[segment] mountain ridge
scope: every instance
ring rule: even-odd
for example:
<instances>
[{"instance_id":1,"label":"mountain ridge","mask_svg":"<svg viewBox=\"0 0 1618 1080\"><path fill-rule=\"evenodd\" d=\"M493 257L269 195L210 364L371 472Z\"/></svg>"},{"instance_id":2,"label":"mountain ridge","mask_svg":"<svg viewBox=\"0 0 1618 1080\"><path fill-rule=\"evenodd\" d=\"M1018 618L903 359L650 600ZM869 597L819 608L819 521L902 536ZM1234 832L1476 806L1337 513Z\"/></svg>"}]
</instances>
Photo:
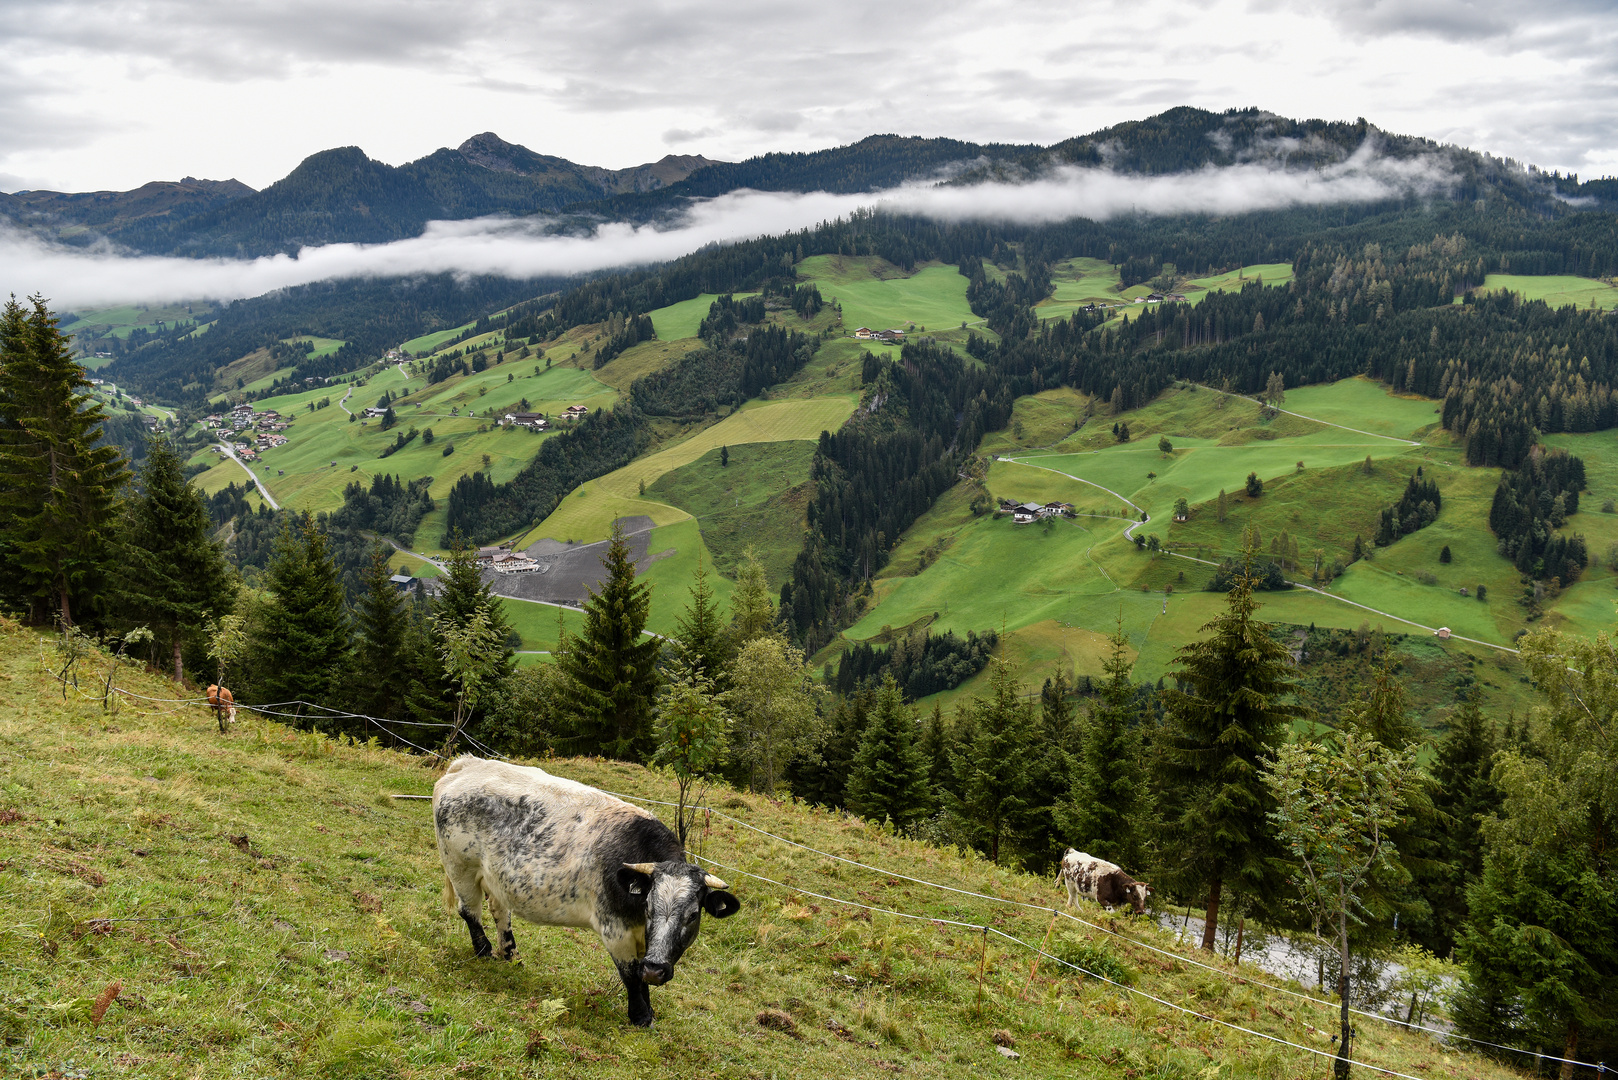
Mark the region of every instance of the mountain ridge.
<instances>
[{"instance_id":1,"label":"mountain ridge","mask_svg":"<svg viewBox=\"0 0 1618 1080\"><path fill-rule=\"evenodd\" d=\"M667 220L694 202L740 189L861 194L920 180L958 184L1027 180L1055 166L1103 167L1147 176L1254 162L1296 171L1338 165L1365 146L1396 160L1431 154L1459 180L1450 197L1465 202L1497 195L1532 212L1556 214L1573 207L1610 209L1618 205L1618 182L1547 173L1487 153L1382 131L1367 121L1292 120L1258 108L1213 112L1182 106L1044 146L881 134L821 150L767 153L739 162L719 162L697 155L668 155L657 161L615 171L544 154L484 132L396 167L374 160L356 145L311 153L284 177L258 192L236 181L155 182L129 192L0 194L0 216L65 243L88 244L104 237L141 254L252 257L332 243L384 243L419 235L428 222L494 215L560 214L586 228L604 219L637 222Z\"/></svg>"}]
</instances>

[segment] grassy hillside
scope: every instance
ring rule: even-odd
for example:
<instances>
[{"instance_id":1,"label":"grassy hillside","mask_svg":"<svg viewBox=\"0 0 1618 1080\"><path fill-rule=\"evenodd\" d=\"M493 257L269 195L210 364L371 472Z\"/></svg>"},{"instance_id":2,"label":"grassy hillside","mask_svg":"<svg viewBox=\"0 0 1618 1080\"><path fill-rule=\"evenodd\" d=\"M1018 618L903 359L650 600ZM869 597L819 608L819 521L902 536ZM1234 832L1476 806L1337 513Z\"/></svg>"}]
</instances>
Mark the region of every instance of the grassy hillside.
<instances>
[{"instance_id":1,"label":"grassy hillside","mask_svg":"<svg viewBox=\"0 0 1618 1080\"><path fill-rule=\"evenodd\" d=\"M1518 294L1525 300L1543 300L1553 309L1571 305L1581 308L1613 309L1618 306L1618 286L1614 282L1569 275L1535 275L1487 274L1483 286L1484 291L1510 291Z\"/></svg>"},{"instance_id":2,"label":"grassy hillside","mask_svg":"<svg viewBox=\"0 0 1618 1080\"><path fill-rule=\"evenodd\" d=\"M1422 627L1448 626L1458 634L1507 647L1528 623L1517 572L1497 554L1486 521L1499 470L1467 468L1444 432L1434 430L1433 401L1395 395L1368 380L1288 391L1285 413L1267 419L1256 403L1188 388L1169 391L1147 406L1114 418L1067 389L1018 400L1009 429L986 438L984 449L996 455L982 488L962 482L904 535L875 584L866 614L843 633L843 641L882 640L905 628L1006 631L1002 648L1032 684L1060 669L1077 676L1100 674L1102 639L1120 619L1138 657L1135 678L1155 680L1170 670L1176 651L1221 609L1222 597L1202 591L1212 568L1192 560L1140 552L1124 532L1159 538L1168 551L1212 561L1240 551L1243 529L1258 528L1264 544L1284 530L1297 540L1306 564L1314 548L1349 563L1355 534L1370 542L1381 509L1394 501L1418 465L1436 476L1445 496L1436 523L1349 567L1325 595L1302 590L1262 596L1266 620L1346 630L1382 626L1389 634L1429 635ZM1483 697L1503 709L1519 705L1515 661L1490 648L1454 641L1445 645L1451 666L1416 709L1440 719L1471 664L1506 664ZM1599 513L1602 487L1618 487L1617 448L1609 434L1572 437L1590 465L1592 491L1567 529L1586 533L1597 556L1618 539L1618 516ZM1592 564L1584 579L1545 602L1547 624L1591 631L1611 626L1614 572ZM1075 520L1022 526L969 511L973 493L985 489L998 499L1073 502L1081 515ZM1262 496L1249 499L1242 487L1249 471L1266 481ZM1192 504L1190 520L1176 524L1170 512L1178 496ZM945 704L978 690L982 675L941 698ZM1120 444L1110 430L1116 421L1129 424L1132 440ZM1228 518L1220 523L1215 505L1220 488L1228 492ZM1157 448L1160 434L1175 446L1167 456ZM1444 545L1451 547L1452 563L1437 561ZM834 656L843 644L834 642L819 659ZM1487 585L1487 601L1476 599L1477 585Z\"/></svg>"},{"instance_id":3,"label":"grassy hillside","mask_svg":"<svg viewBox=\"0 0 1618 1080\"><path fill-rule=\"evenodd\" d=\"M0 905L11 932L0 938L0 1008L6 1072L31 1075L418 1077L625 1076L805 1077L902 1075L1248 1077L1321 1076L1324 1059L1207 1023L1044 962L1033 972L1027 950L966 928L851 908L811 894L995 928L1037 944L1054 917L946 892L823 858L716 817L699 842L745 905L730 921L707 920L672 984L654 990L655 1029L630 1029L617 976L592 933L516 925L522 964L474 959L461 923L441 908L442 877L427 804L385 796L428 793L435 775L421 758L299 734L246 713L225 737L203 708L146 703L111 716L71 693L68 703L38 664L42 638L0 621L0 733L8 763L0 813ZM1136 939L1174 950L1174 935L1118 919L1119 936L1058 923L1050 950L1120 971L1141 990L1242 1026L1329 1052L1332 1012L1229 977L1139 949ZM981 893L1043 905L1058 901L1051 882L898 838L842 816L721 789L709 801L749 824L855 860ZM1401 1072L1493 1080L1515 1074L1387 1024L1362 1023L1358 1057ZM552 760L554 773L629 794L669 798L671 785L637 766L590 760ZM154 698L170 696L167 682L131 674L127 685ZM995 1042L1013 1043L1021 1061L1004 1059ZM95 1000L119 991L96 1021Z\"/></svg>"},{"instance_id":4,"label":"grassy hillside","mask_svg":"<svg viewBox=\"0 0 1618 1080\"><path fill-rule=\"evenodd\" d=\"M533 531L531 536L588 542L605 538L615 517L646 515L661 525L689 518L685 511L641 494L641 486L651 487L664 474L687 465L722 446L797 440L813 442L823 430L839 428L858 404L854 395L751 403L711 427L583 485L561 502L560 506Z\"/></svg>"},{"instance_id":5,"label":"grassy hillside","mask_svg":"<svg viewBox=\"0 0 1618 1080\"><path fill-rule=\"evenodd\" d=\"M1102 260L1081 257L1062 261L1052 268L1052 294L1035 307L1041 319L1070 316L1073 311L1090 304L1120 304L1147 296L1156 290L1150 283L1139 283L1126 289L1120 287L1121 280L1117 267ZM1267 287L1287 284L1293 277L1292 265L1285 263L1252 265L1209 277L1183 280L1178 290L1194 305L1211 291L1238 290L1250 282L1260 279Z\"/></svg>"},{"instance_id":6,"label":"grassy hillside","mask_svg":"<svg viewBox=\"0 0 1618 1080\"><path fill-rule=\"evenodd\" d=\"M910 274L876 256L827 256L806 258L797 265L799 279L814 282L827 300L835 299L842 309L843 325L850 332L859 327L904 329L910 325L941 330L978 320L966 302L967 281L954 266L936 264L923 266Z\"/></svg>"},{"instance_id":7,"label":"grassy hillside","mask_svg":"<svg viewBox=\"0 0 1618 1080\"><path fill-rule=\"evenodd\" d=\"M752 545L768 575L772 588L778 589L787 576L802 541L807 503L812 491L808 482L815 444L804 440L729 446L728 465L721 465L721 450L710 450L694 462L668 472L648 487L648 495L685 511L699 521L702 535L718 572L732 578L745 549Z\"/></svg>"}]
</instances>

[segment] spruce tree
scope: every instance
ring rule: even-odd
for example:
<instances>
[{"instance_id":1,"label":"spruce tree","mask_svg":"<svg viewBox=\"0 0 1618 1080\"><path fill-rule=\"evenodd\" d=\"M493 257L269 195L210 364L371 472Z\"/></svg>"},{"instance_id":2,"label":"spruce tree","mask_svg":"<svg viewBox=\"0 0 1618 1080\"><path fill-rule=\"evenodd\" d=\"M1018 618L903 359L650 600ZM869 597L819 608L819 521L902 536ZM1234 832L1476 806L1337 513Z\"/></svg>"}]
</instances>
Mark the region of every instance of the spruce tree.
<instances>
[{"instance_id":1,"label":"spruce tree","mask_svg":"<svg viewBox=\"0 0 1618 1080\"><path fill-rule=\"evenodd\" d=\"M743 554L743 560L737 569L736 586L732 596L732 633L735 646L739 648L751 640L769 632L776 620L776 606L769 589L765 572L752 547L748 545Z\"/></svg>"},{"instance_id":2,"label":"spruce tree","mask_svg":"<svg viewBox=\"0 0 1618 1080\"><path fill-rule=\"evenodd\" d=\"M921 744L923 755L928 764L928 779L935 803L943 803L946 793L955 789L949 753L950 749L950 733L944 722L940 705L936 701L922 731Z\"/></svg>"},{"instance_id":3,"label":"spruce tree","mask_svg":"<svg viewBox=\"0 0 1618 1080\"><path fill-rule=\"evenodd\" d=\"M1345 724L1371 736L1382 745L1395 750L1404 749L1421 737L1421 731L1408 715L1408 695L1403 681L1397 677L1391 661L1385 658L1375 669L1371 687L1356 698L1344 711Z\"/></svg>"},{"instance_id":4,"label":"spruce tree","mask_svg":"<svg viewBox=\"0 0 1618 1080\"><path fill-rule=\"evenodd\" d=\"M48 621L54 611L64 625L73 625L81 607L92 607L107 574L118 493L129 476L118 448L100 443L105 412L88 392L88 381L42 297L32 296L30 312L12 297L0 312L0 583L0 587L38 622Z\"/></svg>"},{"instance_id":5,"label":"spruce tree","mask_svg":"<svg viewBox=\"0 0 1618 1080\"><path fill-rule=\"evenodd\" d=\"M851 770L875 701L875 692L867 687L834 699L826 718L826 738L816 755L794 757L789 761L784 774L794 794L812 804L838 808L845 808ZM744 762L734 769L730 779L739 786L749 781Z\"/></svg>"},{"instance_id":6,"label":"spruce tree","mask_svg":"<svg viewBox=\"0 0 1618 1080\"><path fill-rule=\"evenodd\" d=\"M435 618L448 618L455 627L466 627L479 612L483 612L487 627L503 642L509 641L514 633L505 616L503 600L492 592L492 583L484 581L482 573L476 562L476 553L458 534L452 539L450 556L445 561L432 613ZM509 676L515 668L515 655L508 646L503 652L497 679ZM442 647L442 635L434 633L435 647Z\"/></svg>"},{"instance_id":7,"label":"spruce tree","mask_svg":"<svg viewBox=\"0 0 1618 1080\"><path fill-rule=\"evenodd\" d=\"M1458 932L1467 915L1466 886L1480 876L1482 869L1482 823L1500 810L1501 795L1491 778L1497 746L1497 735L1474 700L1461 704L1450 719L1448 730L1438 744L1431 768L1434 812L1431 820L1416 823L1435 852L1437 866L1431 874L1415 873L1416 883L1431 912L1417 939L1436 955L1449 956Z\"/></svg>"},{"instance_id":8,"label":"spruce tree","mask_svg":"<svg viewBox=\"0 0 1618 1080\"><path fill-rule=\"evenodd\" d=\"M904 704L902 693L890 674L876 691L874 706L855 755L847 786L848 809L872 822L890 821L903 832L930 815L932 807L928 781L928 765L917 739L917 725L911 709Z\"/></svg>"},{"instance_id":9,"label":"spruce tree","mask_svg":"<svg viewBox=\"0 0 1618 1080\"><path fill-rule=\"evenodd\" d=\"M1111 639L1111 651L1103 666L1105 675L1098 698L1091 703L1083 728L1082 745L1074 761L1069 797L1057 806L1056 816L1071 844L1079 849L1137 872L1142 871L1146 812L1149 802L1143 767L1141 734L1137 719L1127 639L1120 620Z\"/></svg>"},{"instance_id":10,"label":"spruce tree","mask_svg":"<svg viewBox=\"0 0 1618 1080\"><path fill-rule=\"evenodd\" d=\"M175 681L184 680L182 650L186 643L200 641L206 619L230 614L235 604L235 583L222 549L211 537L213 527L204 496L185 478L183 463L166 438L155 436L148 440L146 457L139 478L140 493L126 505L118 559L120 591L130 620L150 626L171 652Z\"/></svg>"},{"instance_id":11,"label":"spruce tree","mask_svg":"<svg viewBox=\"0 0 1618 1080\"><path fill-rule=\"evenodd\" d=\"M264 580L270 596L262 611L253 653L257 661L256 689L265 704L299 702L329 705L338 694L350 660L350 626L342 586L325 537L306 513L301 519L290 517L276 540ZM289 707L289 711L302 711L301 707Z\"/></svg>"},{"instance_id":12,"label":"spruce tree","mask_svg":"<svg viewBox=\"0 0 1618 1080\"><path fill-rule=\"evenodd\" d=\"M390 580L390 548L378 540L373 545L370 560L362 576L363 591L355 607L356 657L364 678L356 680L356 704L360 710L385 719L399 719L404 717L409 676L406 640L410 622L406 601Z\"/></svg>"},{"instance_id":13,"label":"spruce tree","mask_svg":"<svg viewBox=\"0 0 1618 1080\"><path fill-rule=\"evenodd\" d=\"M1208 890L1202 948L1215 948L1221 892L1227 883L1252 896L1272 893L1278 884L1275 869L1281 852L1268 817L1275 804L1263 780L1262 765L1284 741L1290 722L1306 710L1284 700L1292 691L1290 653L1271 636L1270 625L1255 619L1254 579L1246 569L1237 575L1224 612L1201 629L1206 636L1179 649L1176 687L1162 691L1168 719L1163 741L1161 789L1175 800L1165 819L1164 844L1172 850L1170 877L1180 891Z\"/></svg>"},{"instance_id":14,"label":"spruce tree","mask_svg":"<svg viewBox=\"0 0 1618 1080\"><path fill-rule=\"evenodd\" d=\"M584 626L578 637L566 636L558 645L557 661L577 689L573 750L630 760L644 760L653 752L652 725L659 682L657 663L661 641L643 633L650 605L650 586L636 580L636 569L619 521L613 522L610 545L601 560L607 575L600 592L591 589L583 610Z\"/></svg>"},{"instance_id":15,"label":"spruce tree","mask_svg":"<svg viewBox=\"0 0 1618 1080\"><path fill-rule=\"evenodd\" d=\"M1005 660L992 661L989 697L974 701L967 709L971 720L961 726L952 754L952 765L960 790L949 806L956 826L993 861L1022 847L1028 833L1036 826L1043 807L1034 783L1033 759L1037 741L1035 724L1027 706L1021 701L1015 676Z\"/></svg>"},{"instance_id":16,"label":"spruce tree","mask_svg":"<svg viewBox=\"0 0 1618 1080\"><path fill-rule=\"evenodd\" d=\"M728 669L730 658L729 633L721 620L701 551L684 616L676 620L677 631L674 645L675 657L693 671L711 680L716 693L723 693L728 687Z\"/></svg>"}]
</instances>

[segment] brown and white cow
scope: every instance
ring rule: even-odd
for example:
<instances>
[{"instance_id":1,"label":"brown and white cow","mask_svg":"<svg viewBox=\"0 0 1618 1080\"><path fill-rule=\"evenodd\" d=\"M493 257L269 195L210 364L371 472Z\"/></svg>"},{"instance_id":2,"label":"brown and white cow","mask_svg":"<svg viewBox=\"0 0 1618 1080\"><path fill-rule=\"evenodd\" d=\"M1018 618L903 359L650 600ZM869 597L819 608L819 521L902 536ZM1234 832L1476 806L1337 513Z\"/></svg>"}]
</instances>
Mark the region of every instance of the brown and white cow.
<instances>
[{"instance_id":1,"label":"brown and white cow","mask_svg":"<svg viewBox=\"0 0 1618 1080\"><path fill-rule=\"evenodd\" d=\"M1144 914L1146 901L1152 890L1147 883L1136 881L1115 864L1069 848L1064 855L1058 876L1066 887L1069 907L1074 907L1079 896L1100 904L1109 910L1126 903L1130 904L1135 915Z\"/></svg>"},{"instance_id":2,"label":"brown and white cow","mask_svg":"<svg viewBox=\"0 0 1618 1080\"><path fill-rule=\"evenodd\" d=\"M626 987L630 1022L649 1027L654 1019L648 987L671 981L677 961L697 937L703 912L722 919L737 913L741 904L720 879L687 862L675 834L652 814L597 789L532 768L465 756L455 759L434 786L433 805L438 844L446 876L445 901L467 924L475 955L512 959L517 947L509 924L513 915L541 925L593 928L600 936ZM485 897L498 928L499 946L492 946L480 920Z\"/></svg>"},{"instance_id":3,"label":"brown and white cow","mask_svg":"<svg viewBox=\"0 0 1618 1080\"><path fill-rule=\"evenodd\" d=\"M214 709L221 733L226 732L227 724L234 724L236 719L236 710L232 692L226 687L211 683L206 690L208 704Z\"/></svg>"}]
</instances>

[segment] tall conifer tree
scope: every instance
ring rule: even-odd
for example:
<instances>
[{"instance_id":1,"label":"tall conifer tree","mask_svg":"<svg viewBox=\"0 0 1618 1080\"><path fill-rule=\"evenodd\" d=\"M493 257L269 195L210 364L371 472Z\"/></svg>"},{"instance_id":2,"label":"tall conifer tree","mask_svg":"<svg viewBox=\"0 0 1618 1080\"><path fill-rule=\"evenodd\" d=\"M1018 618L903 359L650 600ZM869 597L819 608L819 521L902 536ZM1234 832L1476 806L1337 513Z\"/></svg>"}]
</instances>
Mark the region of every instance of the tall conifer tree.
<instances>
[{"instance_id":1,"label":"tall conifer tree","mask_svg":"<svg viewBox=\"0 0 1618 1080\"><path fill-rule=\"evenodd\" d=\"M175 681L183 679L182 649L186 641L199 640L206 617L228 615L234 607L235 587L223 550L211 537L212 523L204 497L184 476L183 463L166 438L152 437L140 476L140 492L127 506L118 563L121 591L133 621L149 624L171 650Z\"/></svg>"},{"instance_id":2,"label":"tall conifer tree","mask_svg":"<svg viewBox=\"0 0 1618 1080\"><path fill-rule=\"evenodd\" d=\"M350 662L350 626L341 583L324 535L306 515L288 521L277 539L265 578L270 596L263 609L256 648L257 689L270 703L301 701L324 704L336 695Z\"/></svg>"},{"instance_id":3,"label":"tall conifer tree","mask_svg":"<svg viewBox=\"0 0 1618 1080\"><path fill-rule=\"evenodd\" d=\"M1082 742L1074 763L1070 797L1057 807L1056 817L1073 844L1085 852L1138 871L1143 870L1143 838L1148 799L1143 767L1141 736L1134 703L1135 689L1130 677L1133 666L1120 616L1104 666L1106 677L1085 719Z\"/></svg>"},{"instance_id":4,"label":"tall conifer tree","mask_svg":"<svg viewBox=\"0 0 1618 1080\"><path fill-rule=\"evenodd\" d=\"M721 620L706 567L699 550L697 566L684 616L677 620L676 640L674 646L677 656L689 669L711 680L715 693L723 693L728 687L728 668L731 652L728 630Z\"/></svg>"},{"instance_id":5,"label":"tall conifer tree","mask_svg":"<svg viewBox=\"0 0 1618 1080\"><path fill-rule=\"evenodd\" d=\"M1250 895L1272 893L1277 886L1275 868L1282 853L1267 816L1275 805L1262 777L1263 764L1284 740L1291 720L1305 715L1305 709L1284 700L1292 691L1290 654L1271 636L1269 625L1255 619L1254 578L1244 569L1228 595L1226 611L1201 629L1206 636L1179 649L1177 687L1162 691L1168 717L1160 759L1164 775L1160 788L1174 799L1164 833L1172 854L1171 875L1183 890L1206 888L1207 902L1202 947L1211 951L1215 946L1221 894L1227 883Z\"/></svg>"},{"instance_id":6,"label":"tall conifer tree","mask_svg":"<svg viewBox=\"0 0 1618 1080\"><path fill-rule=\"evenodd\" d=\"M73 625L80 607L90 606L107 573L117 497L129 474L118 448L100 443L105 414L89 393L88 381L42 297L32 296L27 310L12 297L0 312L0 578L4 589L38 621L46 621L54 610L64 624Z\"/></svg>"},{"instance_id":7,"label":"tall conifer tree","mask_svg":"<svg viewBox=\"0 0 1618 1080\"><path fill-rule=\"evenodd\" d=\"M849 809L872 822L888 821L905 831L931 814L932 803L928 780L928 764L919 744L916 720L891 676L887 676L876 692L874 706L855 755L848 780L847 797Z\"/></svg>"},{"instance_id":8,"label":"tall conifer tree","mask_svg":"<svg viewBox=\"0 0 1618 1080\"><path fill-rule=\"evenodd\" d=\"M1005 660L992 661L989 696L971 703L969 722L960 725L951 761L960 791L949 807L957 826L996 863L1003 853L1021 847L1027 834L1036 826L1042 805L1034 786L1033 753L1037 738L1035 724L1028 707L1021 701L1015 676Z\"/></svg>"},{"instance_id":9,"label":"tall conifer tree","mask_svg":"<svg viewBox=\"0 0 1618 1080\"><path fill-rule=\"evenodd\" d=\"M389 561L391 549L378 540L373 545L370 561L361 577L364 589L355 607L356 650L359 670L365 677L357 682L355 698L361 710L386 719L402 718L410 676L406 643L410 622L405 599L391 581Z\"/></svg>"},{"instance_id":10,"label":"tall conifer tree","mask_svg":"<svg viewBox=\"0 0 1618 1080\"><path fill-rule=\"evenodd\" d=\"M636 569L619 522L614 522L609 546L601 561L607 573L600 592L591 590L584 606L584 626L579 636L569 636L559 643L557 661L578 690L574 728L579 740L573 747L580 752L594 752L622 759L645 760L653 750L652 725L659 682L657 662L661 644L657 638L643 634L649 610L650 586L637 580Z\"/></svg>"}]
</instances>

